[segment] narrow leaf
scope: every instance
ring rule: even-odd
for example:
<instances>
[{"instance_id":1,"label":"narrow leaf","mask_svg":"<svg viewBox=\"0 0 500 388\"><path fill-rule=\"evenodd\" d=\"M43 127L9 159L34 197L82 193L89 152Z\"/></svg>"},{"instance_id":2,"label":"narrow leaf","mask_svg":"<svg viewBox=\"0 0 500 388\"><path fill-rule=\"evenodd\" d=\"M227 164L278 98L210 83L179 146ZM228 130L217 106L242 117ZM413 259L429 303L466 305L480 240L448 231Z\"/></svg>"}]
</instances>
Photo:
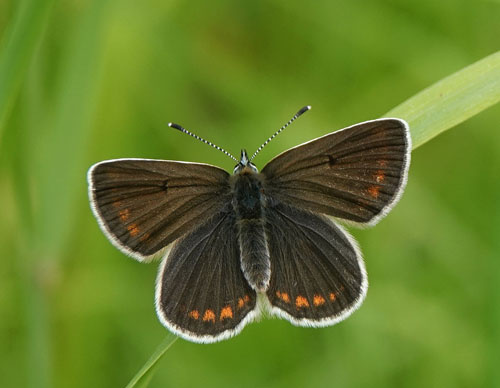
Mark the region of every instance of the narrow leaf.
<instances>
[{"instance_id":1,"label":"narrow leaf","mask_svg":"<svg viewBox=\"0 0 500 388\"><path fill-rule=\"evenodd\" d=\"M153 375L154 370L158 364L159 361L170 347L178 338L178 337L170 333L160 345L155 352L129 383L125 388L140 387L147 387Z\"/></svg>"},{"instance_id":2,"label":"narrow leaf","mask_svg":"<svg viewBox=\"0 0 500 388\"><path fill-rule=\"evenodd\" d=\"M418 147L444 131L449 129L475 115L500 101L500 51L499 51L441 80L412 97L387 113L384 117L399 117L407 120L410 125L414 149Z\"/></svg>"}]
</instances>

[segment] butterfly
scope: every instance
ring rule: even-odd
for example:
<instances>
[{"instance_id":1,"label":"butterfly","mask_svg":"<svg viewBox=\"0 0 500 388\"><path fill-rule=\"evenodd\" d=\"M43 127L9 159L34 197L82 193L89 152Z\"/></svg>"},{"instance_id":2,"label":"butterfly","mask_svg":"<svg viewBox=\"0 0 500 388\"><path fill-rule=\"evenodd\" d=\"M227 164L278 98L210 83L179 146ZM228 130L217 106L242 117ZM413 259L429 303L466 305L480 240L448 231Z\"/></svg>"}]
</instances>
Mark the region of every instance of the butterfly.
<instances>
[{"instance_id":1,"label":"butterfly","mask_svg":"<svg viewBox=\"0 0 500 388\"><path fill-rule=\"evenodd\" d=\"M364 300L368 285L363 259L356 242L336 220L342 220L354 226L372 226L390 211L399 199L406 184L410 159L411 141L408 123L398 118L385 118L363 122L323 136L292 148L275 157L259 171L252 160L263 147L296 118L308 110L308 106L303 108L250 157L243 149L239 160L221 148L195 135L176 124L168 124L219 149L237 161L233 174L208 164L152 159L119 159L103 161L92 166L88 171L89 196L92 210L103 232L118 249L139 261L148 261L159 255L163 255L156 283L156 310L161 323L171 331L192 342L210 343L234 336L264 311L290 321L294 325L316 327L332 325L347 318Z\"/></svg>"}]
</instances>

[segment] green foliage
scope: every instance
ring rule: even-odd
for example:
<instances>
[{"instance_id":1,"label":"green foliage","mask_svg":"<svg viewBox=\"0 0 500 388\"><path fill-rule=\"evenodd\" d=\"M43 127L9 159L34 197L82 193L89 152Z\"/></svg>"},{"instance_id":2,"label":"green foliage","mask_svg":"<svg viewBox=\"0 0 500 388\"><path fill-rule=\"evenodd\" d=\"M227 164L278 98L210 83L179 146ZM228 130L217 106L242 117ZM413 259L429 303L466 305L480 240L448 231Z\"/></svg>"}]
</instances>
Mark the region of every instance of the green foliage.
<instances>
[{"instance_id":1,"label":"green foliage","mask_svg":"<svg viewBox=\"0 0 500 388\"><path fill-rule=\"evenodd\" d=\"M500 214L498 168L500 164L499 97L498 26L499 3L485 1L377 0L362 2L321 1L308 5L300 1L239 2L95 0L60 2L48 0L0 1L0 197L3 218L0 224L0 344L0 386L12 387L85 387L146 386L235 386L305 387L326 386L443 387L499 385L500 373L496 365L500 343L500 299L496 285L500 280ZM120 157L141 157L186 160L217 164L231 171L233 162L221 153L165 126L172 120L236 154L242 146L252 152L299 108L307 103L314 107L261 152L255 161L259 167L281 150L353 123L375 118L405 100L386 115L408 119L416 147L445 130L456 127L413 153L408 187L400 203L376 229L353 231L364 252L370 283L367 300L358 312L340 325L319 330L298 328L277 319L250 325L236 338L206 347L180 340L165 354L174 336L168 338L139 373L131 379L166 333L156 317L153 302L157 264L142 265L125 257L106 241L89 211L85 175L92 162Z\"/></svg>"}]
</instances>

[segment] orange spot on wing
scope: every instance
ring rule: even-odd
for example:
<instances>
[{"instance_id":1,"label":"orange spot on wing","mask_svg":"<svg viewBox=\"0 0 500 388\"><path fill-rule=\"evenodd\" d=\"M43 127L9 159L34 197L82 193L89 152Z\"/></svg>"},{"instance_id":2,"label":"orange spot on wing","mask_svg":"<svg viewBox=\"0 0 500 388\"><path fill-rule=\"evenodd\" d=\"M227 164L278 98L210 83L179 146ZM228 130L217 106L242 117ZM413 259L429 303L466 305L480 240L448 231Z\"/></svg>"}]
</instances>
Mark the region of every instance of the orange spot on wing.
<instances>
[{"instance_id":1,"label":"orange spot on wing","mask_svg":"<svg viewBox=\"0 0 500 388\"><path fill-rule=\"evenodd\" d=\"M130 225L127 228L129 232L129 234L133 237L137 236L138 235L140 230L139 229L135 223Z\"/></svg>"},{"instance_id":2,"label":"orange spot on wing","mask_svg":"<svg viewBox=\"0 0 500 388\"><path fill-rule=\"evenodd\" d=\"M119 213L120 219L124 222L129 218L130 214L129 210L127 209L123 209L125 210L120 210Z\"/></svg>"},{"instance_id":3,"label":"orange spot on wing","mask_svg":"<svg viewBox=\"0 0 500 388\"><path fill-rule=\"evenodd\" d=\"M213 323L215 323L215 314L212 310L208 309L207 309L204 314L202 319L203 319L204 322L210 321Z\"/></svg>"},{"instance_id":4,"label":"orange spot on wing","mask_svg":"<svg viewBox=\"0 0 500 388\"><path fill-rule=\"evenodd\" d=\"M385 175L384 171L380 170L378 170L375 175L375 179L377 183L380 183L384 181L385 179Z\"/></svg>"},{"instance_id":5,"label":"orange spot on wing","mask_svg":"<svg viewBox=\"0 0 500 388\"><path fill-rule=\"evenodd\" d=\"M368 188L368 191L371 196L375 198L378 198L379 194L380 187L378 186L372 186Z\"/></svg>"},{"instance_id":6,"label":"orange spot on wing","mask_svg":"<svg viewBox=\"0 0 500 388\"><path fill-rule=\"evenodd\" d=\"M196 321L199 317L199 312L197 310L193 310L191 311L190 311L188 315L189 317L195 319Z\"/></svg>"},{"instance_id":7,"label":"orange spot on wing","mask_svg":"<svg viewBox=\"0 0 500 388\"><path fill-rule=\"evenodd\" d=\"M329 296L329 298L331 302L335 301L336 297L335 293L330 293Z\"/></svg>"},{"instance_id":8,"label":"orange spot on wing","mask_svg":"<svg viewBox=\"0 0 500 388\"><path fill-rule=\"evenodd\" d=\"M288 293L277 291L276 294L277 297L286 303L290 303L290 298Z\"/></svg>"},{"instance_id":9,"label":"orange spot on wing","mask_svg":"<svg viewBox=\"0 0 500 388\"><path fill-rule=\"evenodd\" d=\"M140 238L140 241L143 242L147 240L150 236L150 234L148 233L143 234Z\"/></svg>"},{"instance_id":10,"label":"orange spot on wing","mask_svg":"<svg viewBox=\"0 0 500 388\"><path fill-rule=\"evenodd\" d=\"M309 307L309 303L305 297L299 295L299 296L296 297L295 304L297 308L305 307Z\"/></svg>"},{"instance_id":11,"label":"orange spot on wing","mask_svg":"<svg viewBox=\"0 0 500 388\"><path fill-rule=\"evenodd\" d=\"M314 295L313 302L314 306L320 306L324 304L325 302L325 300L323 296L319 295Z\"/></svg>"},{"instance_id":12,"label":"orange spot on wing","mask_svg":"<svg viewBox=\"0 0 500 388\"><path fill-rule=\"evenodd\" d=\"M113 201L113 206L116 208L122 207L122 202L120 201L115 201L114 203Z\"/></svg>"},{"instance_id":13,"label":"orange spot on wing","mask_svg":"<svg viewBox=\"0 0 500 388\"><path fill-rule=\"evenodd\" d=\"M220 319L221 321L224 319L229 318L233 318L233 312L231 307L229 306L224 306L226 307L222 308L220 315Z\"/></svg>"},{"instance_id":14,"label":"orange spot on wing","mask_svg":"<svg viewBox=\"0 0 500 388\"><path fill-rule=\"evenodd\" d=\"M250 298L249 295L245 295L244 297L238 299L237 305L238 309L240 309L244 307L245 305L246 304L250 302Z\"/></svg>"}]
</instances>

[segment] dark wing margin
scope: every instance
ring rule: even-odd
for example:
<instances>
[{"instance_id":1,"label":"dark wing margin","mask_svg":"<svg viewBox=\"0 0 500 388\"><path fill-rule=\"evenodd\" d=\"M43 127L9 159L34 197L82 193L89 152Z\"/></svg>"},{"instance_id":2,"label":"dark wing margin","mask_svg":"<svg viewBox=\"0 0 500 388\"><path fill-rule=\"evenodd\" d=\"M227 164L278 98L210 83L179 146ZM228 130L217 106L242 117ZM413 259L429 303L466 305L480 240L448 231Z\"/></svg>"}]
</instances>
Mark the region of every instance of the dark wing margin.
<instances>
[{"instance_id":1,"label":"dark wing margin","mask_svg":"<svg viewBox=\"0 0 500 388\"><path fill-rule=\"evenodd\" d=\"M101 228L110 241L120 250L140 261L153 257L174 241L220 211L229 200L230 190L228 178L229 174L223 170L210 165L159 160L141 159L117 159L97 163L90 168L88 174L89 196L92 210Z\"/></svg>"},{"instance_id":2,"label":"dark wing margin","mask_svg":"<svg viewBox=\"0 0 500 388\"><path fill-rule=\"evenodd\" d=\"M346 318L361 305L365 297L368 285L363 259L354 239L327 217L282 204L276 203L266 208L266 225L269 244L271 267L271 275L269 287L266 292L271 308L271 313L284 318L296 325L318 327L332 325Z\"/></svg>"},{"instance_id":3,"label":"dark wing margin","mask_svg":"<svg viewBox=\"0 0 500 388\"><path fill-rule=\"evenodd\" d=\"M361 224L374 225L393 208L399 199L406 184L410 160L411 140L408 124L404 120L388 118L364 122L335 132L303 144L284 152L273 159L263 168L262 173L265 177L265 189L267 194L283 203L287 203L300 208Z\"/></svg>"},{"instance_id":4,"label":"dark wing margin","mask_svg":"<svg viewBox=\"0 0 500 388\"><path fill-rule=\"evenodd\" d=\"M156 308L158 316L163 325L176 334L190 341L208 343L219 341L237 335L246 324L252 321L258 313L255 291L249 286L241 270L239 248L234 215L229 207L213 217L204 224L175 243L169 255L163 259L158 275L156 287Z\"/></svg>"}]
</instances>

